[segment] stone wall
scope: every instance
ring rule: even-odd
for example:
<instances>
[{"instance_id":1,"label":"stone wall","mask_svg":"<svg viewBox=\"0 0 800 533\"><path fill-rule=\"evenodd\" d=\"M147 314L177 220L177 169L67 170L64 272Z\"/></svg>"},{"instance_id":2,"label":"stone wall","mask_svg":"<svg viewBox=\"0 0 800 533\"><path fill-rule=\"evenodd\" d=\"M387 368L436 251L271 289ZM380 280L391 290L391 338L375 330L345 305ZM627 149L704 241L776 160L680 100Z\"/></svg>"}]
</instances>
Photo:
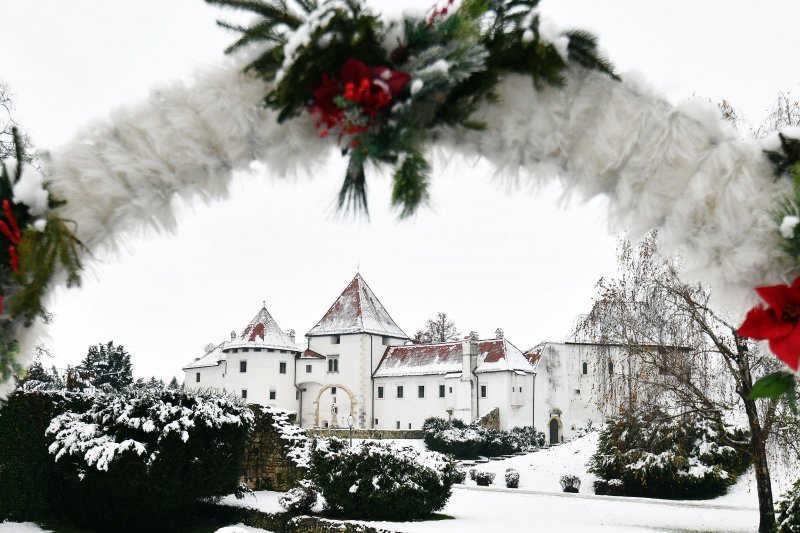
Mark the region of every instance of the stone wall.
<instances>
[{"instance_id":1,"label":"stone wall","mask_svg":"<svg viewBox=\"0 0 800 533\"><path fill-rule=\"evenodd\" d=\"M497 407L485 414L478 422L479 425L489 429L500 430L500 411Z\"/></svg>"},{"instance_id":2,"label":"stone wall","mask_svg":"<svg viewBox=\"0 0 800 533\"><path fill-rule=\"evenodd\" d=\"M424 439L424 433L420 430L400 430L378 429L354 429L351 436L355 439ZM306 430L307 435L311 437L337 437L346 439L350 437L350 431L347 429L329 429L315 428Z\"/></svg>"},{"instance_id":3,"label":"stone wall","mask_svg":"<svg viewBox=\"0 0 800 533\"><path fill-rule=\"evenodd\" d=\"M272 414L255 405L250 405L255 417L254 426L248 443L243 467L242 482L253 490L263 490L286 491L295 486L302 477L302 472L287 456L283 441L280 437L278 430L274 427ZM292 414L290 422L295 422Z\"/></svg>"}]
</instances>

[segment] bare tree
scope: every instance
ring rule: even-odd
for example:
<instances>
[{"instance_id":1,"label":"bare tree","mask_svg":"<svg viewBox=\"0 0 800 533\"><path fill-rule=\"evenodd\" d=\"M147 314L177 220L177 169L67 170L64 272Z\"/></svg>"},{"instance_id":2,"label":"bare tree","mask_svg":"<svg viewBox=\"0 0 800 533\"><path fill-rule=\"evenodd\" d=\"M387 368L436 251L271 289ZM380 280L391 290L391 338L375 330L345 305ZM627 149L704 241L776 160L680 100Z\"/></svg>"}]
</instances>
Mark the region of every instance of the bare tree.
<instances>
[{"instance_id":1,"label":"bare tree","mask_svg":"<svg viewBox=\"0 0 800 533\"><path fill-rule=\"evenodd\" d=\"M415 335L415 342L445 342L457 340L461 337L455 325L445 312L440 312L433 318L427 320L425 329L419 330Z\"/></svg>"},{"instance_id":2,"label":"bare tree","mask_svg":"<svg viewBox=\"0 0 800 533\"><path fill-rule=\"evenodd\" d=\"M15 109L13 101L13 96L7 84L0 82L0 162L15 156L15 147L13 135L13 129L17 128L22 143L23 151L27 156L35 159L35 154L28 134L21 130L13 115ZM38 166L34 160L33 162L34 166Z\"/></svg>"},{"instance_id":3,"label":"bare tree","mask_svg":"<svg viewBox=\"0 0 800 533\"><path fill-rule=\"evenodd\" d=\"M755 400L750 397L755 380L780 366L773 356L760 351L757 344L737 335L737 326L709 304L710 292L698 284L686 284L678 278L678 261L665 262L657 255L657 235L652 233L636 246L623 238L619 245L619 276L598 282L598 295L589 314L580 321L575 336L623 345L621 360L612 363L613 369L602 382L610 383L615 393L605 395L606 399L623 403L630 409L638 404L659 405L678 415L695 412L711 420L723 423L739 418L745 419L750 430L749 451L753 459L759 500L760 518L759 531L770 531L775 524L772 492L766 446L771 435L781 430L775 426L775 420L787 414L787 402L777 399Z\"/></svg>"},{"instance_id":4,"label":"bare tree","mask_svg":"<svg viewBox=\"0 0 800 533\"><path fill-rule=\"evenodd\" d=\"M754 135L759 138L764 137L773 132L789 126L795 126L800 125L800 100L792 99L790 91L786 93L780 92L771 112L765 118L754 132Z\"/></svg>"}]
</instances>

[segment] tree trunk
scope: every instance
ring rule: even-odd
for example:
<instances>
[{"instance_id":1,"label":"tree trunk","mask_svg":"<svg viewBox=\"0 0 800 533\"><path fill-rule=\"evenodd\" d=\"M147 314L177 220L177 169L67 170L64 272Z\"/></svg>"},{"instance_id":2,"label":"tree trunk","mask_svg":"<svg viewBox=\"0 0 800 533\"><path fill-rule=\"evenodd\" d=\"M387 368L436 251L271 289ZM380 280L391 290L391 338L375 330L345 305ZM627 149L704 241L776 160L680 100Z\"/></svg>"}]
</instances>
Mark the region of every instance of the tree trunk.
<instances>
[{"instance_id":1,"label":"tree trunk","mask_svg":"<svg viewBox=\"0 0 800 533\"><path fill-rule=\"evenodd\" d=\"M757 491L759 503L759 533L767 533L772 532L775 526L774 505L766 449L766 441L767 435L762 430L754 400L744 399L751 434L750 445L757 486Z\"/></svg>"}]
</instances>

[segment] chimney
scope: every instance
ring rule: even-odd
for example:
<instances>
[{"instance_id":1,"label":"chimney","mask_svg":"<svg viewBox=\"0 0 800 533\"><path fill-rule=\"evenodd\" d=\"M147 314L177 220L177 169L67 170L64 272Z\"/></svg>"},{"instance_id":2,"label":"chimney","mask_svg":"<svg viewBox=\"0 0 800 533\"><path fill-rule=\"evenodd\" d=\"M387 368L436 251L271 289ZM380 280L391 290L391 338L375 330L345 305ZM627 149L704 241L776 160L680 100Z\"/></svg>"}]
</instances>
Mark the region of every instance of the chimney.
<instances>
[{"instance_id":1,"label":"chimney","mask_svg":"<svg viewBox=\"0 0 800 533\"><path fill-rule=\"evenodd\" d=\"M501 328L497 328L495 332L496 339L503 339L504 337L504 333L502 329Z\"/></svg>"},{"instance_id":2,"label":"chimney","mask_svg":"<svg viewBox=\"0 0 800 533\"><path fill-rule=\"evenodd\" d=\"M294 329L290 329L286 331L286 333L287 335L294 344L295 341L295 331Z\"/></svg>"},{"instance_id":3,"label":"chimney","mask_svg":"<svg viewBox=\"0 0 800 533\"><path fill-rule=\"evenodd\" d=\"M477 332L473 330L472 332L471 330L468 337L470 341L476 341L479 339L478 334Z\"/></svg>"},{"instance_id":4,"label":"chimney","mask_svg":"<svg viewBox=\"0 0 800 533\"><path fill-rule=\"evenodd\" d=\"M470 381L472 378L472 373L477 366L478 346L477 339L472 339L471 334L469 339L462 341L462 372L461 381Z\"/></svg>"},{"instance_id":5,"label":"chimney","mask_svg":"<svg viewBox=\"0 0 800 533\"><path fill-rule=\"evenodd\" d=\"M231 333L231 339L232 341L236 339L236 335L235 330L232 330Z\"/></svg>"}]
</instances>

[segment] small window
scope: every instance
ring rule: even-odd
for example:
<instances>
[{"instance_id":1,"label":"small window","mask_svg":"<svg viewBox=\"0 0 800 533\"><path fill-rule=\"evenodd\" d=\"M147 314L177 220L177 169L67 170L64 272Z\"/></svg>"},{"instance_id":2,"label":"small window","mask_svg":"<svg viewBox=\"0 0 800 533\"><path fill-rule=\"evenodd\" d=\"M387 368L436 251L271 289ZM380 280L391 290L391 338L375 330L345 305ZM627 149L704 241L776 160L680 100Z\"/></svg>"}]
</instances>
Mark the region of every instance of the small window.
<instances>
[{"instance_id":1,"label":"small window","mask_svg":"<svg viewBox=\"0 0 800 533\"><path fill-rule=\"evenodd\" d=\"M268 348L267 351L269 353L274 353L275 351L274 349Z\"/></svg>"},{"instance_id":2,"label":"small window","mask_svg":"<svg viewBox=\"0 0 800 533\"><path fill-rule=\"evenodd\" d=\"M521 387L519 387L519 392L521 393L523 392L523 388Z\"/></svg>"},{"instance_id":3,"label":"small window","mask_svg":"<svg viewBox=\"0 0 800 533\"><path fill-rule=\"evenodd\" d=\"M400 421L396 421L396 429L398 429L399 431L400 427Z\"/></svg>"},{"instance_id":4,"label":"small window","mask_svg":"<svg viewBox=\"0 0 800 533\"><path fill-rule=\"evenodd\" d=\"M439 385L438 390L439 388L439 397L441 398L445 396L445 385Z\"/></svg>"},{"instance_id":5,"label":"small window","mask_svg":"<svg viewBox=\"0 0 800 533\"><path fill-rule=\"evenodd\" d=\"M333 362L333 364L334 372L338 372L339 368L338 367L338 359L334 359Z\"/></svg>"},{"instance_id":6,"label":"small window","mask_svg":"<svg viewBox=\"0 0 800 533\"><path fill-rule=\"evenodd\" d=\"M487 396L487 387L486 385L482 385L480 386L481 396L482 398L486 398Z\"/></svg>"},{"instance_id":7,"label":"small window","mask_svg":"<svg viewBox=\"0 0 800 533\"><path fill-rule=\"evenodd\" d=\"M337 387L333 386L332 388L331 386L331 393L332 395L336 395L337 391Z\"/></svg>"},{"instance_id":8,"label":"small window","mask_svg":"<svg viewBox=\"0 0 800 533\"><path fill-rule=\"evenodd\" d=\"M423 385L419 385L418 388L418 398L424 398L425 396L425 386Z\"/></svg>"},{"instance_id":9,"label":"small window","mask_svg":"<svg viewBox=\"0 0 800 533\"><path fill-rule=\"evenodd\" d=\"M587 362L583 362L582 365L582 374L587 375L588 373L588 364Z\"/></svg>"},{"instance_id":10,"label":"small window","mask_svg":"<svg viewBox=\"0 0 800 533\"><path fill-rule=\"evenodd\" d=\"M412 429L411 424L410 422L408 425L408 429L410 430Z\"/></svg>"},{"instance_id":11,"label":"small window","mask_svg":"<svg viewBox=\"0 0 800 533\"><path fill-rule=\"evenodd\" d=\"M404 394L403 386L401 385L399 386L397 386L397 398L403 398L403 392ZM398 428L399 430L399 426L398 425ZM399 424L399 422L397 423Z\"/></svg>"},{"instance_id":12,"label":"small window","mask_svg":"<svg viewBox=\"0 0 800 533\"><path fill-rule=\"evenodd\" d=\"M312 365L308 364L306 366L306 373L312 373Z\"/></svg>"},{"instance_id":13,"label":"small window","mask_svg":"<svg viewBox=\"0 0 800 533\"><path fill-rule=\"evenodd\" d=\"M580 389L575 389L574 391L575 395L580 395Z\"/></svg>"},{"instance_id":14,"label":"small window","mask_svg":"<svg viewBox=\"0 0 800 533\"><path fill-rule=\"evenodd\" d=\"M256 352L261 352L262 350L262 348L254 348L253 351Z\"/></svg>"},{"instance_id":15,"label":"small window","mask_svg":"<svg viewBox=\"0 0 800 533\"><path fill-rule=\"evenodd\" d=\"M382 344L383 346L387 346L390 345L390 341L391 337L385 336L383 336L382 339Z\"/></svg>"},{"instance_id":16,"label":"small window","mask_svg":"<svg viewBox=\"0 0 800 533\"><path fill-rule=\"evenodd\" d=\"M200 372L197 372L196 375L196 382L199 383L200 381L200 376L201 376Z\"/></svg>"},{"instance_id":17,"label":"small window","mask_svg":"<svg viewBox=\"0 0 800 533\"><path fill-rule=\"evenodd\" d=\"M269 399L271 400L275 400L276 398L276 391L274 390L270 390L269 393Z\"/></svg>"},{"instance_id":18,"label":"small window","mask_svg":"<svg viewBox=\"0 0 800 533\"><path fill-rule=\"evenodd\" d=\"M244 352L249 352L249 348L242 348L241 351Z\"/></svg>"},{"instance_id":19,"label":"small window","mask_svg":"<svg viewBox=\"0 0 800 533\"><path fill-rule=\"evenodd\" d=\"M242 360L241 362L240 360L240 373L246 373L247 371L247 362L246 360Z\"/></svg>"},{"instance_id":20,"label":"small window","mask_svg":"<svg viewBox=\"0 0 800 533\"><path fill-rule=\"evenodd\" d=\"M337 373L338 371L338 358L329 358L328 361L328 372L331 373Z\"/></svg>"},{"instance_id":21,"label":"small window","mask_svg":"<svg viewBox=\"0 0 800 533\"><path fill-rule=\"evenodd\" d=\"M242 389L241 391L241 395L242 399L247 399L247 391L246 389Z\"/></svg>"},{"instance_id":22,"label":"small window","mask_svg":"<svg viewBox=\"0 0 800 533\"><path fill-rule=\"evenodd\" d=\"M340 344L340 336L338 335L335 335L331 336L331 344Z\"/></svg>"},{"instance_id":23,"label":"small window","mask_svg":"<svg viewBox=\"0 0 800 533\"><path fill-rule=\"evenodd\" d=\"M384 397L384 387L382 386L378 386L377 391L377 398L379 399L383 399Z\"/></svg>"},{"instance_id":24,"label":"small window","mask_svg":"<svg viewBox=\"0 0 800 533\"><path fill-rule=\"evenodd\" d=\"M512 392L515 392L515 387L512 387Z\"/></svg>"},{"instance_id":25,"label":"small window","mask_svg":"<svg viewBox=\"0 0 800 533\"><path fill-rule=\"evenodd\" d=\"M453 389L452 387L451 387L449 387L449 393L451 393L452 395Z\"/></svg>"},{"instance_id":26,"label":"small window","mask_svg":"<svg viewBox=\"0 0 800 533\"><path fill-rule=\"evenodd\" d=\"M375 418L374 424L377 426L378 424L378 418Z\"/></svg>"},{"instance_id":27,"label":"small window","mask_svg":"<svg viewBox=\"0 0 800 533\"><path fill-rule=\"evenodd\" d=\"M610 362L608 364L608 370L609 374L613 374L613 364L614 363Z\"/></svg>"},{"instance_id":28,"label":"small window","mask_svg":"<svg viewBox=\"0 0 800 533\"><path fill-rule=\"evenodd\" d=\"M287 369L287 365L286 362L280 362L279 365L279 373L282 374L286 374Z\"/></svg>"},{"instance_id":29,"label":"small window","mask_svg":"<svg viewBox=\"0 0 800 533\"><path fill-rule=\"evenodd\" d=\"M237 350L239 349L235 348L231 350L233 353L237 353L239 351Z\"/></svg>"}]
</instances>

